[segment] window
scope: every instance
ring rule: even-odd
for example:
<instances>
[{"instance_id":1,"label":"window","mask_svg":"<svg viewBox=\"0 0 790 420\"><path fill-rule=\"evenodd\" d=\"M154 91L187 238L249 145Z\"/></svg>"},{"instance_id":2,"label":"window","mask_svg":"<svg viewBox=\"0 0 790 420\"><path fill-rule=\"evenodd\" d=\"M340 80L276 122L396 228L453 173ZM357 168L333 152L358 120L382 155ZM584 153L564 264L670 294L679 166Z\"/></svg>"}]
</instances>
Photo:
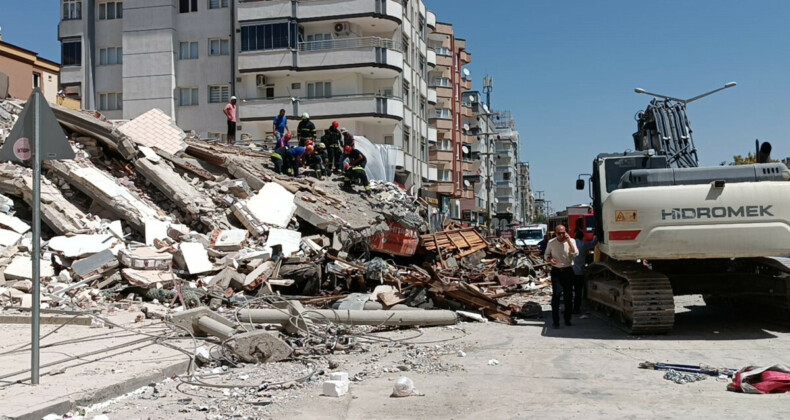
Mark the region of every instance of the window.
<instances>
[{"instance_id":1,"label":"window","mask_svg":"<svg viewBox=\"0 0 790 420\"><path fill-rule=\"evenodd\" d=\"M426 118L426 108L427 100L423 97L421 97L419 107L419 116L423 118Z\"/></svg>"},{"instance_id":2,"label":"window","mask_svg":"<svg viewBox=\"0 0 790 420\"><path fill-rule=\"evenodd\" d=\"M450 109L435 109L435 114L434 118L452 119L452 114Z\"/></svg>"},{"instance_id":3,"label":"window","mask_svg":"<svg viewBox=\"0 0 790 420\"><path fill-rule=\"evenodd\" d=\"M179 106L199 106L199 89L196 87L192 88L179 88Z\"/></svg>"},{"instance_id":4,"label":"window","mask_svg":"<svg viewBox=\"0 0 790 420\"><path fill-rule=\"evenodd\" d=\"M330 49L333 47L332 40L332 35L328 33L324 34L313 34L307 35L306 39L307 43L303 44L302 49L307 51L316 50Z\"/></svg>"},{"instance_id":5,"label":"window","mask_svg":"<svg viewBox=\"0 0 790 420\"><path fill-rule=\"evenodd\" d=\"M62 20L77 20L81 19L81 7L82 3L81 0L63 0L62 7Z\"/></svg>"},{"instance_id":6,"label":"window","mask_svg":"<svg viewBox=\"0 0 790 420\"><path fill-rule=\"evenodd\" d=\"M179 5L180 5L179 10L180 13L184 13L197 12L198 10L198 0L180 0Z\"/></svg>"},{"instance_id":7,"label":"window","mask_svg":"<svg viewBox=\"0 0 790 420\"><path fill-rule=\"evenodd\" d=\"M179 59L182 60L196 59L199 57L198 50L198 42L180 42L179 47Z\"/></svg>"},{"instance_id":8,"label":"window","mask_svg":"<svg viewBox=\"0 0 790 420\"><path fill-rule=\"evenodd\" d=\"M209 39L209 56L229 55L229 39Z\"/></svg>"},{"instance_id":9,"label":"window","mask_svg":"<svg viewBox=\"0 0 790 420\"><path fill-rule=\"evenodd\" d=\"M296 23L274 23L272 24L264 24L244 26L241 29L241 51L256 51L277 49L290 48L296 48Z\"/></svg>"},{"instance_id":10,"label":"window","mask_svg":"<svg viewBox=\"0 0 790 420\"><path fill-rule=\"evenodd\" d=\"M403 133L403 137L404 151L407 153L411 153L410 142L410 130L408 127L404 127Z\"/></svg>"},{"instance_id":11,"label":"window","mask_svg":"<svg viewBox=\"0 0 790 420\"><path fill-rule=\"evenodd\" d=\"M70 40L64 40L62 43L62 53L61 60L63 66L80 66L81 64L82 53L81 52L81 40L77 39Z\"/></svg>"},{"instance_id":12,"label":"window","mask_svg":"<svg viewBox=\"0 0 790 420\"><path fill-rule=\"evenodd\" d=\"M403 99L404 103L408 108L410 105L410 95L409 86L408 82L404 81L403 84Z\"/></svg>"},{"instance_id":13,"label":"window","mask_svg":"<svg viewBox=\"0 0 790 420\"><path fill-rule=\"evenodd\" d=\"M503 175L503 180L510 180L511 178L511 173L509 172L504 172Z\"/></svg>"},{"instance_id":14,"label":"window","mask_svg":"<svg viewBox=\"0 0 790 420\"><path fill-rule=\"evenodd\" d=\"M294 90L300 90L301 88L301 83L297 82L293 83L291 83L291 89Z\"/></svg>"},{"instance_id":15,"label":"window","mask_svg":"<svg viewBox=\"0 0 790 420\"><path fill-rule=\"evenodd\" d=\"M99 110L103 111L118 110L122 110L122 93L99 93Z\"/></svg>"},{"instance_id":16,"label":"window","mask_svg":"<svg viewBox=\"0 0 790 420\"><path fill-rule=\"evenodd\" d=\"M229 101L230 93L230 87L227 85L218 85L214 86L209 86L209 92L208 103L224 103Z\"/></svg>"},{"instance_id":17,"label":"window","mask_svg":"<svg viewBox=\"0 0 790 420\"><path fill-rule=\"evenodd\" d=\"M425 73L426 65L425 67L426 61L425 57L421 54L419 56L419 66L418 68L421 75L424 75Z\"/></svg>"},{"instance_id":18,"label":"window","mask_svg":"<svg viewBox=\"0 0 790 420\"><path fill-rule=\"evenodd\" d=\"M120 19L122 18L123 2L108 2L99 4L99 20L109 20Z\"/></svg>"},{"instance_id":19,"label":"window","mask_svg":"<svg viewBox=\"0 0 790 420\"><path fill-rule=\"evenodd\" d=\"M331 89L331 82L315 82L307 84L307 98L318 98L331 97L332 94Z\"/></svg>"},{"instance_id":20,"label":"window","mask_svg":"<svg viewBox=\"0 0 790 420\"><path fill-rule=\"evenodd\" d=\"M122 64L122 47L110 47L108 48L103 48L99 50L99 65L111 65Z\"/></svg>"},{"instance_id":21,"label":"window","mask_svg":"<svg viewBox=\"0 0 790 420\"><path fill-rule=\"evenodd\" d=\"M443 47L435 47L434 49L437 55L447 56L451 56L452 54L449 48Z\"/></svg>"},{"instance_id":22,"label":"window","mask_svg":"<svg viewBox=\"0 0 790 420\"><path fill-rule=\"evenodd\" d=\"M33 86L34 88L39 87L40 87L40 82L41 74L39 73L33 73L32 75L33 81L32 79Z\"/></svg>"},{"instance_id":23,"label":"window","mask_svg":"<svg viewBox=\"0 0 790 420\"><path fill-rule=\"evenodd\" d=\"M228 0L209 0L208 8L211 9L227 8L228 6Z\"/></svg>"},{"instance_id":24,"label":"window","mask_svg":"<svg viewBox=\"0 0 790 420\"><path fill-rule=\"evenodd\" d=\"M385 135L384 138L384 144L387 145L394 145L394 136L390 135Z\"/></svg>"},{"instance_id":25,"label":"window","mask_svg":"<svg viewBox=\"0 0 790 420\"><path fill-rule=\"evenodd\" d=\"M404 34L402 36L402 50L406 63L411 63L410 54L410 41L409 37Z\"/></svg>"},{"instance_id":26,"label":"window","mask_svg":"<svg viewBox=\"0 0 790 420\"><path fill-rule=\"evenodd\" d=\"M269 85L265 85L265 99L274 99L274 85L272 84L267 84Z\"/></svg>"}]
</instances>

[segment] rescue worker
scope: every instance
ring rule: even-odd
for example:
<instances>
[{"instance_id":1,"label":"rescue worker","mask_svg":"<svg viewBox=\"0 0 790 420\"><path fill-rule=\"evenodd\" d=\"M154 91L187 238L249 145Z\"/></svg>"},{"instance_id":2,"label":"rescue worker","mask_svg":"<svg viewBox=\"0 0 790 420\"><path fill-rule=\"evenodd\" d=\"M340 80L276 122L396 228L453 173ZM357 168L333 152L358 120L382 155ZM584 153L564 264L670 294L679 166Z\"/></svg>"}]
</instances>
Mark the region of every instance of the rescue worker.
<instances>
[{"instance_id":1,"label":"rescue worker","mask_svg":"<svg viewBox=\"0 0 790 420\"><path fill-rule=\"evenodd\" d=\"M314 124L310 120L309 114L306 112L301 115L301 120L297 128L297 133L299 141L299 146L305 147L307 140L314 141L316 137L316 129Z\"/></svg>"},{"instance_id":2,"label":"rescue worker","mask_svg":"<svg viewBox=\"0 0 790 420\"><path fill-rule=\"evenodd\" d=\"M327 157L326 147L323 142L319 142L316 146L314 152L310 154L306 157L306 162L309 167L315 171L316 176L319 180L324 178L322 176L329 175L328 171L325 166L324 162L326 162Z\"/></svg>"},{"instance_id":3,"label":"rescue worker","mask_svg":"<svg viewBox=\"0 0 790 420\"><path fill-rule=\"evenodd\" d=\"M326 161L325 166L332 172L341 173L341 156L343 153L341 142L342 138L342 134L338 129L339 125L338 121L334 121L324 135L324 142L327 148L328 159Z\"/></svg>"},{"instance_id":4,"label":"rescue worker","mask_svg":"<svg viewBox=\"0 0 790 420\"><path fill-rule=\"evenodd\" d=\"M365 189L366 194L371 195L372 193L365 170L367 160L362 152L350 146L345 146L344 151L347 156L348 162L345 168L344 184L343 187L348 190L353 190L352 181L360 180Z\"/></svg>"},{"instance_id":5,"label":"rescue worker","mask_svg":"<svg viewBox=\"0 0 790 420\"><path fill-rule=\"evenodd\" d=\"M274 166L275 173L279 174L283 174L283 168L284 158L287 153L287 147L280 146L275 149L271 155L271 160Z\"/></svg>"},{"instance_id":6,"label":"rescue worker","mask_svg":"<svg viewBox=\"0 0 790 420\"><path fill-rule=\"evenodd\" d=\"M355 147L355 145L354 136L344 128L343 127L340 131L343 137L343 145L344 149L349 146L353 148Z\"/></svg>"},{"instance_id":7,"label":"rescue worker","mask_svg":"<svg viewBox=\"0 0 790 420\"><path fill-rule=\"evenodd\" d=\"M277 139L276 148L285 147L289 147L289 142L293 135L289 132L282 136Z\"/></svg>"},{"instance_id":8,"label":"rescue worker","mask_svg":"<svg viewBox=\"0 0 790 420\"><path fill-rule=\"evenodd\" d=\"M286 172L290 169L294 177L299 177L299 168L302 164L303 160L307 155L313 151L313 147L309 146L305 147L298 146L288 149L283 157L283 161Z\"/></svg>"}]
</instances>

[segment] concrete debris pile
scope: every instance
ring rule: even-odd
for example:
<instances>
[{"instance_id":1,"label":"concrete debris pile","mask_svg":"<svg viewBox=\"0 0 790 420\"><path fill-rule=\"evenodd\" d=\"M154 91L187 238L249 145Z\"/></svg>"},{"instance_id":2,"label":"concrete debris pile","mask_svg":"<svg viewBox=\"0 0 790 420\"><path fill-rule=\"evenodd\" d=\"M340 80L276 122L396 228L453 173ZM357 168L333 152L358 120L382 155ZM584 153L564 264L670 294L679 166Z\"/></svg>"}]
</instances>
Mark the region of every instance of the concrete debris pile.
<instances>
[{"instance_id":1,"label":"concrete debris pile","mask_svg":"<svg viewBox=\"0 0 790 420\"><path fill-rule=\"evenodd\" d=\"M339 178L321 180L277 175L272 171L269 151L251 147L224 146L186 137L164 113L155 109L129 122L109 121L97 113L75 111L53 106L56 117L64 128L78 157L71 161L45 161L42 176L42 255L31 256L31 169L15 163L0 163L0 301L5 306L31 307L31 258L41 258L42 305L45 309L120 310L143 307L141 318L163 318L193 335L218 337L240 361L277 361L296 353L325 349L337 331L360 325L383 327L447 325L456 323L456 313L436 308L473 312L499 322L513 323L517 317L540 315L540 305L500 303L500 299L533 294L546 285L545 263L502 239L486 239L477 229L448 226L447 230L429 233L427 205L391 183L373 182L373 196L351 194L340 189ZM0 132L3 142L23 104L17 101L0 102ZM354 346L349 343L333 342L332 349ZM305 304L325 309L305 309ZM266 325L279 326L274 333Z\"/></svg>"}]
</instances>

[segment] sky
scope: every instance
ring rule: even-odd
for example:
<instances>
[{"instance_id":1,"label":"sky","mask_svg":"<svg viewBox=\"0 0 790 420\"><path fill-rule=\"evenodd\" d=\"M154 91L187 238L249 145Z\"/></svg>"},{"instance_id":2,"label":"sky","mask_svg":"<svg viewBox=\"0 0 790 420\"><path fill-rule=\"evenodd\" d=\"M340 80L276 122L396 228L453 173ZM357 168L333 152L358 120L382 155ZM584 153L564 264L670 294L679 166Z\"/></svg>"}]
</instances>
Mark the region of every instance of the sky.
<instances>
[{"instance_id":1,"label":"sky","mask_svg":"<svg viewBox=\"0 0 790 420\"><path fill-rule=\"evenodd\" d=\"M586 191L575 191L574 184L579 175L591 173L593 159L601 152L621 152L633 148L632 134L636 129L635 114L647 106L651 97L634 93L634 87L677 98L690 98L735 80L736 86L687 105L694 140L702 166L717 165L754 150L754 139L772 142L774 158L790 157L785 121L790 121L790 108L784 101L790 92L790 2L777 0L703 0L695 1L665 0L655 4L615 0L600 1L566 0L425 0L428 10L435 12L438 21L453 24L456 36L465 39L473 62L467 67L472 75L473 89L481 90L483 76L490 75L495 80L490 104L495 111L511 111L521 138L520 160L530 162L532 189L540 192L556 211L569 205L591 202ZM4 41L38 52L44 58L60 62L60 48L57 36L60 0L0 0L0 23Z\"/></svg>"}]
</instances>

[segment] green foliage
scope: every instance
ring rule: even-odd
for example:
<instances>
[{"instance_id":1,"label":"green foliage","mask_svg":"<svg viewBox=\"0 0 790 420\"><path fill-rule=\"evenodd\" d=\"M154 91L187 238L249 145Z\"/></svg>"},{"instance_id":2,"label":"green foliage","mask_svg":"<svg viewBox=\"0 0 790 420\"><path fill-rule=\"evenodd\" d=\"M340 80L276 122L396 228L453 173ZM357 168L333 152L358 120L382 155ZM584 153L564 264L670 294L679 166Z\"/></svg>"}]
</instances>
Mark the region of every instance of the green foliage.
<instances>
[{"instance_id":1,"label":"green foliage","mask_svg":"<svg viewBox=\"0 0 790 420\"><path fill-rule=\"evenodd\" d=\"M541 214L537 215L536 215L532 222L532 223L541 224L545 224L547 223L547 219L545 215Z\"/></svg>"},{"instance_id":2,"label":"green foliage","mask_svg":"<svg viewBox=\"0 0 790 420\"><path fill-rule=\"evenodd\" d=\"M757 163L756 157L753 153L748 153L747 157L742 157L741 155L737 155L733 156L733 162L729 163L730 166L746 165L753 164Z\"/></svg>"}]
</instances>

